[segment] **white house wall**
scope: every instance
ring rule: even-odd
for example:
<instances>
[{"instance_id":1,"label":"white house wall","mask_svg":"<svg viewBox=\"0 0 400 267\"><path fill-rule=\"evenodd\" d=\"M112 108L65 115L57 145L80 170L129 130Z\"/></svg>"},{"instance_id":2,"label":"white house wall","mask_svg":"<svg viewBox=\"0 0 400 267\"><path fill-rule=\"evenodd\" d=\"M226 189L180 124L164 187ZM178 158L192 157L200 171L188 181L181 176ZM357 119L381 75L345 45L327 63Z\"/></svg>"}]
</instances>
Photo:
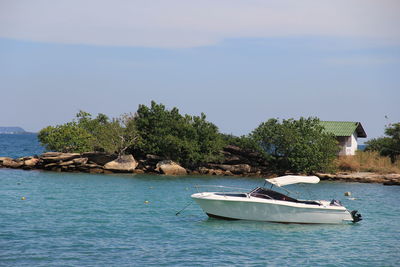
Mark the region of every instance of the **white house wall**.
<instances>
[{"instance_id":1,"label":"white house wall","mask_svg":"<svg viewBox=\"0 0 400 267\"><path fill-rule=\"evenodd\" d=\"M339 152L340 157L341 156L348 155L355 155L355 153L358 147L357 137L355 133L350 136L346 137L340 137L338 138L339 144L341 148Z\"/></svg>"}]
</instances>

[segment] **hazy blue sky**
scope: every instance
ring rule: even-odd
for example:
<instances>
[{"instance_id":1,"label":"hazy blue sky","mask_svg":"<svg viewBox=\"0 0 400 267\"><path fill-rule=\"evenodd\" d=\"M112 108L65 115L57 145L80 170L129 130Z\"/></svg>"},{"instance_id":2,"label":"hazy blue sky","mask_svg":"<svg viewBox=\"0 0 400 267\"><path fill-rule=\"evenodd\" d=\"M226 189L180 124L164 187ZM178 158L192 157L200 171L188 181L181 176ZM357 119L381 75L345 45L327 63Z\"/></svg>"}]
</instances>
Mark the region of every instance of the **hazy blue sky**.
<instances>
[{"instance_id":1,"label":"hazy blue sky","mask_svg":"<svg viewBox=\"0 0 400 267\"><path fill-rule=\"evenodd\" d=\"M112 116L135 111L139 104L149 104L152 99L169 107L177 106L182 113L197 114L205 112L209 120L217 124L223 133L247 134L261 122L272 117L287 118L305 116L316 116L323 120L361 121L370 138L382 135L385 123L400 121L400 1L394 0L299 1L295 0L264 1L252 0L155 1L91 0L87 1L13 0L0 0L0 114L0 126L20 126L30 131L37 131L46 126L58 124L71 120L80 109L96 114L100 112Z\"/></svg>"}]
</instances>

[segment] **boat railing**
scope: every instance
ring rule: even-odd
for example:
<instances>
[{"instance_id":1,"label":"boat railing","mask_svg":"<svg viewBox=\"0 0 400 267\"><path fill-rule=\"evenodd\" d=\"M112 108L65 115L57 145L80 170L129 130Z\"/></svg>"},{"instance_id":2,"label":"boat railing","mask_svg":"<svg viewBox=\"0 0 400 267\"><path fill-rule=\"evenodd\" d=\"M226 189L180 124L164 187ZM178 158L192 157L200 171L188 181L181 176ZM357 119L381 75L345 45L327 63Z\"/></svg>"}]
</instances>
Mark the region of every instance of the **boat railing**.
<instances>
[{"instance_id":1,"label":"boat railing","mask_svg":"<svg viewBox=\"0 0 400 267\"><path fill-rule=\"evenodd\" d=\"M218 193L240 194L244 194L251 191L251 190L244 188L236 187L232 187L217 185L195 185L194 187L196 188L197 192L204 192L203 188L204 189L210 189L210 192L212 188L217 189L222 191L218 191ZM201 189L203 190L200 190Z\"/></svg>"}]
</instances>

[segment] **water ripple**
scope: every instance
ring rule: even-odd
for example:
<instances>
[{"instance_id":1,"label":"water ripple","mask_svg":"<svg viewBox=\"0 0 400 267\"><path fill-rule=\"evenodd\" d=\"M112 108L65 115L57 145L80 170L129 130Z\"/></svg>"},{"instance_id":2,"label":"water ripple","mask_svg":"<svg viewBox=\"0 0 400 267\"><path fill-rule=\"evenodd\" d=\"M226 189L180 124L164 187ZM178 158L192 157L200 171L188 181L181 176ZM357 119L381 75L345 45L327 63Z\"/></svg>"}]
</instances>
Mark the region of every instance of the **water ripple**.
<instances>
[{"instance_id":1,"label":"water ripple","mask_svg":"<svg viewBox=\"0 0 400 267\"><path fill-rule=\"evenodd\" d=\"M359 209L365 219L360 224L332 225L303 225L268 223L245 221L227 221L208 218L196 204L190 206L178 216L174 214L189 202L193 184L222 184L243 187L252 187L260 183L261 179L214 178L202 177L172 178L147 175L143 176L70 174L0 169L0 265L11 266L202 266L398 266L400 251L400 206L397 201L400 191L400 187L388 187L372 184L349 184L324 182L311 187L314 198L340 198L347 207ZM342 196L345 191L351 191L357 200L352 201ZM301 186L294 190L307 193ZM20 200L23 195L27 200Z\"/></svg>"}]
</instances>

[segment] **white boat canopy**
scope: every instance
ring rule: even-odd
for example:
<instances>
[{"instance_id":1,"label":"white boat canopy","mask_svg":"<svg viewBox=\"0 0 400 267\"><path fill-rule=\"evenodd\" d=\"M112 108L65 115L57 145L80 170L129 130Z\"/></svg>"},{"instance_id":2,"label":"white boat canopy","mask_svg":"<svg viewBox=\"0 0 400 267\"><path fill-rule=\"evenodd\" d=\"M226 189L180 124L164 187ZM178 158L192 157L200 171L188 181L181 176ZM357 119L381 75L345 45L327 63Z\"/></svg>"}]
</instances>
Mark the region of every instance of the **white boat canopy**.
<instances>
[{"instance_id":1,"label":"white boat canopy","mask_svg":"<svg viewBox=\"0 0 400 267\"><path fill-rule=\"evenodd\" d=\"M287 176L275 177L277 178L264 179L268 182L279 187L291 184L302 183L312 183L314 184L319 182L320 180L318 177L314 176L305 176L289 175L285 175Z\"/></svg>"}]
</instances>

